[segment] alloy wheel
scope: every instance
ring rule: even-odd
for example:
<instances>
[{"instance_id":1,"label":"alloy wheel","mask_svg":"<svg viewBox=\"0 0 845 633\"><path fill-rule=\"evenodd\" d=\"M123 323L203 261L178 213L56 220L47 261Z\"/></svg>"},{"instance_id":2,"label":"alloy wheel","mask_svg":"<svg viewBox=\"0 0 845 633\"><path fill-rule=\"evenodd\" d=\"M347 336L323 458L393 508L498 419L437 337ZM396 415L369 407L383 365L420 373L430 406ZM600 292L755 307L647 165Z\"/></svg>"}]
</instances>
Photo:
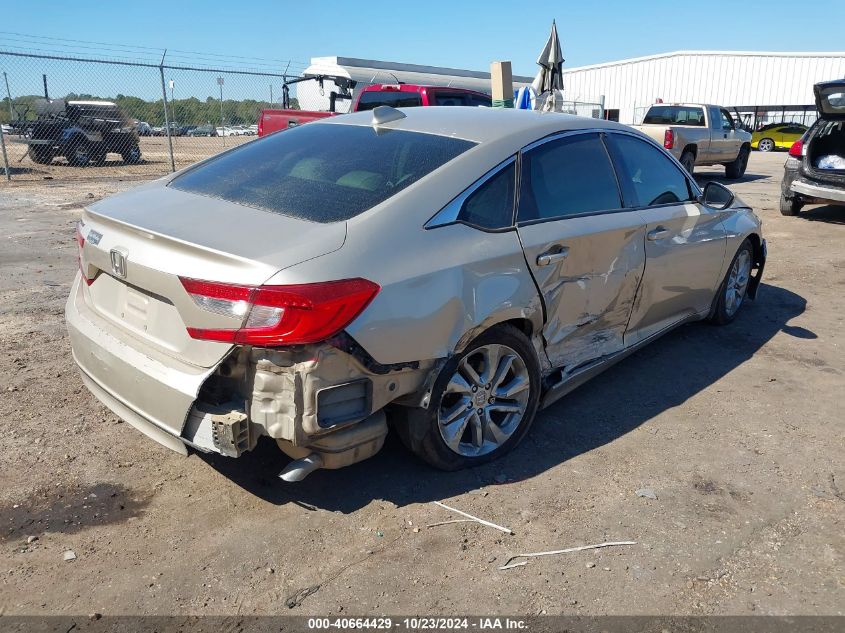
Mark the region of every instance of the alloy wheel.
<instances>
[{"instance_id":1,"label":"alloy wheel","mask_svg":"<svg viewBox=\"0 0 845 633\"><path fill-rule=\"evenodd\" d=\"M728 317L733 316L739 309L743 302L749 281L751 270L751 257L748 250L742 249L733 264L727 282L725 292L725 311Z\"/></svg>"},{"instance_id":2,"label":"alloy wheel","mask_svg":"<svg viewBox=\"0 0 845 633\"><path fill-rule=\"evenodd\" d=\"M525 363L518 353L506 345L488 344L475 349L461 359L445 390L438 409L438 425L443 442L454 452L465 457L476 457L490 453L505 443L517 430L526 412L530 394L530 377Z\"/></svg>"},{"instance_id":3,"label":"alloy wheel","mask_svg":"<svg viewBox=\"0 0 845 633\"><path fill-rule=\"evenodd\" d=\"M766 138L759 140L758 147L759 151L766 152L771 152L774 148L774 143L771 139Z\"/></svg>"}]
</instances>

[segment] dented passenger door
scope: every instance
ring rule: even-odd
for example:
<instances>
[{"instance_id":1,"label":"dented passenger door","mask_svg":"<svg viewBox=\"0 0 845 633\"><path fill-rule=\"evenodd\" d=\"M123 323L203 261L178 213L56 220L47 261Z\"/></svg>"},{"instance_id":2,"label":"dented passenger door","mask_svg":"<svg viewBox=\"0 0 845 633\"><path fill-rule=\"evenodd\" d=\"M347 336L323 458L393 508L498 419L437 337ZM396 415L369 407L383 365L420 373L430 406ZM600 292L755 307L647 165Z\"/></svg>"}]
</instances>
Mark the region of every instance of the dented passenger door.
<instances>
[{"instance_id":1,"label":"dented passenger door","mask_svg":"<svg viewBox=\"0 0 845 633\"><path fill-rule=\"evenodd\" d=\"M638 285L644 270L644 221L638 213L626 209L602 135L590 131L562 134L526 147L521 156L521 179L518 216L518 229L526 258L544 302L545 316L544 334L548 355L553 365L571 371L598 358L620 351L624 345L623 338Z\"/></svg>"}]
</instances>

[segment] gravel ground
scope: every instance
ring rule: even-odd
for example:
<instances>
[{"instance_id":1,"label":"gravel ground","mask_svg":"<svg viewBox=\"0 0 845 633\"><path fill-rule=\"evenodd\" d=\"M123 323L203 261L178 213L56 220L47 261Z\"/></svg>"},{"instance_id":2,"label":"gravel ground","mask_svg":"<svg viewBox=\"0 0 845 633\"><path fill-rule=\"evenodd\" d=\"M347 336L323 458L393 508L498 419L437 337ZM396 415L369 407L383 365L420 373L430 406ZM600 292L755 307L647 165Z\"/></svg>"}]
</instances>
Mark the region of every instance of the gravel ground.
<instances>
[{"instance_id":1,"label":"gravel ground","mask_svg":"<svg viewBox=\"0 0 845 633\"><path fill-rule=\"evenodd\" d=\"M392 438L377 457L342 471L318 471L301 484L283 484L274 477L287 460L270 444L238 460L192 455L186 459L154 443L109 413L84 389L72 363L63 323L63 306L76 265L73 227L83 205L132 184L110 180L64 184L57 180L0 186L0 420L0 614L452 614L461 613L562 614L843 614L845 608L845 462L843 458L845 266L845 208L815 207L794 218L781 217L777 208L783 154L753 154L745 179L729 185L762 215L770 259L758 301L748 305L732 326L687 325L639 352L541 413L528 439L505 459L472 471L440 474L417 462ZM637 541L632 545L546 557L507 571L497 569L511 554L619 540ZM430 502L438 500L514 530L512 536L471 522L425 527L456 516ZM654 490L654 500L635 494L643 488ZM721 173L702 168L700 181Z\"/></svg>"}]
</instances>

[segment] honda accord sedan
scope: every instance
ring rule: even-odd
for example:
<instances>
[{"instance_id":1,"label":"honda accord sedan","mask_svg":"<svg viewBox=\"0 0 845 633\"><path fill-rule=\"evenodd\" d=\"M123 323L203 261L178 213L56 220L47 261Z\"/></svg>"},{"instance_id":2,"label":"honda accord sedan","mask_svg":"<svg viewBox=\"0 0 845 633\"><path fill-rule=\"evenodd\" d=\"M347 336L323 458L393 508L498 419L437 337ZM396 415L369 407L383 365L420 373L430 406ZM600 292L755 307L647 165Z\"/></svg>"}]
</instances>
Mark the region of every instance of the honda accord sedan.
<instances>
[{"instance_id":1,"label":"honda accord sedan","mask_svg":"<svg viewBox=\"0 0 845 633\"><path fill-rule=\"evenodd\" d=\"M628 354L682 324L703 319L727 325L756 292L767 255L760 222L751 209L718 183L701 189L662 147L633 129L612 122L548 113L476 108L422 108L399 110L384 106L371 111L324 119L231 150L170 176L90 205L78 226L79 268L65 312L73 354L86 386L113 412L162 445L187 455L187 447L239 458L267 435L291 458L279 476L293 482L318 468L339 468L374 455L392 428L415 454L435 467L451 470L479 464L506 454L526 435L537 411Z\"/></svg>"}]
</instances>

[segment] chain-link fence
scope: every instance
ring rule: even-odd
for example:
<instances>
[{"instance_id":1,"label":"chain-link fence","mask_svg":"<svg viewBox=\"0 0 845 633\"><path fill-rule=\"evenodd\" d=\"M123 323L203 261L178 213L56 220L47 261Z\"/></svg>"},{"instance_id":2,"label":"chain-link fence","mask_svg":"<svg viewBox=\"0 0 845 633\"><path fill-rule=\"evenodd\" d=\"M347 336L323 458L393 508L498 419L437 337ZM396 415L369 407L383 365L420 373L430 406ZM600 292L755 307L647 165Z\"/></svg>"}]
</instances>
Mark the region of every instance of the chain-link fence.
<instances>
[{"instance_id":1,"label":"chain-link fence","mask_svg":"<svg viewBox=\"0 0 845 633\"><path fill-rule=\"evenodd\" d=\"M0 113L7 161L12 179L64 179L100 177L148 178L164 174L255 138L260 110L277 105L285 78L284 72L276 73L167 64L93 59L0 51L4 96Z\"/></svg>"},{"instance_id":2,"label":"chain-link fence","mask_svg":"<svg viewBox=\"0 0 845 633\"><path fill-rule=\"evenodd\" d=\"M11 180L64 180L102 178L151 178L160 176L256 138L261 110L283 106L286 82L302 75L305 63L274 61L275 73L269 63L255 63L266 68L259 70L220 55L208 65L181 63L205 58L172 56L154 49L116 50L134 57L87 57L79 53L79 43L69 55L8 50L5 42L0 43L0 66L3 76L0 120L5 151L3 163ZM349 112L353 99L364 86L358 81L354 91L340 89L330 78L291 85L287 97L292 108ZM603 103L564 101L560 111L599 119L604 115ZM397 83L392 73L377 73L367 84ZM61 46L49 38L52 46Z\"/></svg>"}]
</instances>

